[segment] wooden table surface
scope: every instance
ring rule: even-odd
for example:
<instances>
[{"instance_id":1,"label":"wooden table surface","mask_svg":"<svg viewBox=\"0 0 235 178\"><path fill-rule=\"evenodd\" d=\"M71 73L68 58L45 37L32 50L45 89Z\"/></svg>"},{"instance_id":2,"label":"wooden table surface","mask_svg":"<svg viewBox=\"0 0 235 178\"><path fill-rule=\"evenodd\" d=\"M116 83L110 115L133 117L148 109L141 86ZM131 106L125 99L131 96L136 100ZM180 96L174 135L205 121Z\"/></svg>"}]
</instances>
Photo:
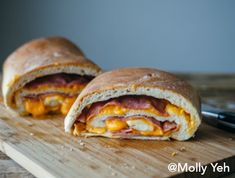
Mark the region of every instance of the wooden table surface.
<instances>
[{"instance_id":1,"label":"wooden table surface","mask_svg":"<svg viewBox=\"0 0 235 178\"><path fill-rule=\"evenodd\" d=\"M230 111L234 111L235 113L235 74L180 74L181 77L186 79L187 80L194 86L199 90L202 98L202 101L218 107L226 109ZM26 170L20 166L4 154L5 153L0 152L0 178L9 178L26 177L30 178L35 176L32 175ZM235 173L233 173L229 175L228 174L226 178L230 178L235 177Z\"/></svg>"}]
</instances>

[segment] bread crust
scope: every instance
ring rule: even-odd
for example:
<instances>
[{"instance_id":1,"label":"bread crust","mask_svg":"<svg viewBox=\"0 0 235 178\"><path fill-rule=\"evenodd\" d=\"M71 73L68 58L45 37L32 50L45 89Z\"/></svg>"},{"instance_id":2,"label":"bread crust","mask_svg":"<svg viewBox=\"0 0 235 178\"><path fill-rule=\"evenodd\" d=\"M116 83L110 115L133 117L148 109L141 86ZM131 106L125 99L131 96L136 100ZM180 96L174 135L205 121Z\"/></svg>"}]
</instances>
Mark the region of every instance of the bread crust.
<instances>
[{"instance_id":1,"label":"bread crust","mask_svg":"<svg viewBox=\"0 0 235 178\"><path fill-rule=\"evenodd\" d=\"M86 86L77 99L70 110L65 120L65 131L70 132L74 122L83 109L85 107L90 104L108 99L125 95L145 95L152 96L156 98L160 98L165 99L169 101L173 104L182 108L193 116L195 123L191 131L186 136L182 136L178 140L183 140L187 139L193 135L197 129L201 122L200 115L200 98L196 90L194 90L190 84L172 74L157 69L151 68L122 68L103 73L94 79Z\"/></svg>"},{"instance_id":2,"label":"bread crust","mask_svg":"<svg viewBox=\"0 0 235 178\"><path fill-rule=\"evenodd\" d=\"M3 67L3 79L2 88L3 92L4 102L6 106L11 108L13 107L12 98L15 91L27 83L33 80L38 77L62 72L69 73L73 73L83 75L88 75L95 76L101 73L102 71L100 67L88 59L86 57L82 51L74 44L68 40L64 38L60 37L51 37L47 38L42 38L31 41L25 44L20 47L9 56L5 61Z\"/></svg>"}]
</instances>

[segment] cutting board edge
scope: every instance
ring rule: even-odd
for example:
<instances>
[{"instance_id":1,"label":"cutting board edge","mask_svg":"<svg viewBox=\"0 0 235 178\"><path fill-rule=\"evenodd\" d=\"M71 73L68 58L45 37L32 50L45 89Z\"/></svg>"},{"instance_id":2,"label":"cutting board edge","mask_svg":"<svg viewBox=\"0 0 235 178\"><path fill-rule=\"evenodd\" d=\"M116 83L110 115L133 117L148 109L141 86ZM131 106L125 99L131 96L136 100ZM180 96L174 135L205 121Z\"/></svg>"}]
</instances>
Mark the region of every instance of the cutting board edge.
<instances>
[{"instance_id":1,"label":"cutting board edge","mask_svg":"<svg viewBox=\"0 0 235 178\"><path fill-rule=\"evenodd\" d=\"M58 178L58 176L53 175L48 171L44 168L40 166L34 161L30 159L14 147L14 145L12 145L4 141L0 140L0 151L1 151L6 154L6 155L12 159L21 166L31 173L36 177L41 178Z\"/></svg>"}]
</instances>

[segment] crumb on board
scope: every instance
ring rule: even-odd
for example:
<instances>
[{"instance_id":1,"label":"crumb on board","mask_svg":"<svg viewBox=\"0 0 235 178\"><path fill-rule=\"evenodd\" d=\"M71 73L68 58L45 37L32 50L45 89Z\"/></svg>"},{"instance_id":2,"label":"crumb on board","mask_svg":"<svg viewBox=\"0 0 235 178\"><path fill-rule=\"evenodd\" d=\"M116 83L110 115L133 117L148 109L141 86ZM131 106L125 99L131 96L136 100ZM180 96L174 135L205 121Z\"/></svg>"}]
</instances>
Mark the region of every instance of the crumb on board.
<instances>
[{"instance_id":1,"label":"crumb on board","mask_svg":"<svg viewBox=\"0 0 235 178\"><path fill-rule=\"evenodd\" d=\"M110 145L104 145L105 148L110 148Z\"/></svg>"},{"instance_id":2,"label":"crumb on board","mask_svg":"<svg viewBox=\"0 0 235 178\"><path fill-rule=\"evenodd\" d=\"M33 123L29 123L28 126L31 127L35 125Z\"/></svg>"},{"instance_id":3,"label":"crumb on board","mask_svg":"<svg viewBox=\"0 0 235 178\"><path fill-rule=\"evenodd\" d=\"M81 145L79 146L84 146L86 144L83 142L78 143Z\"/></svg>"},{"instance_id":4,"label":"crumb on board","mask_svg":"<svg viewBox=\"0 0 235 178\"><path fill-rule=\"evenodd\" d=\"M125 168L129 168L129 165L126 163L124 163L123 166Z\"/></svg>"},{"instance_id":5,"label":"crumb on board","mask_svg":"<svg viewBox=\"0 0 235 178\"><path fill-rule=\"evenodd\" d=\"M186 151L186 148L185 147L181 147L180 150L182 152Z\"/></svg>"},{"instance_id":6,"label":"crumb on board","mask_svg":"<svg viewBox=\"0 0 235 178\"><path fill-rule=\"evenodd\" d=\"M30 136L33 136L34 134L35 133L30 133Z\"/></svg>"},{"instance_id":7,"label":"crumb on board","mask_svg":"<svg viewBox=\"0 0 235 178\"><path fill-rule=\"evenodd\" d=\"M111 173L112 176L116 176L118 174L114 172Z\"/></svg>"},{"instance_id":8,"label":"crumb on board","mask_svg":"<svg viewBox=\"0 0 235 178\"><path fill-rule=\"evenodd\" d=\"M179 153L175 152L172 152L171 155L173 157L177 155Z\"/></svg>"}]
</instances>

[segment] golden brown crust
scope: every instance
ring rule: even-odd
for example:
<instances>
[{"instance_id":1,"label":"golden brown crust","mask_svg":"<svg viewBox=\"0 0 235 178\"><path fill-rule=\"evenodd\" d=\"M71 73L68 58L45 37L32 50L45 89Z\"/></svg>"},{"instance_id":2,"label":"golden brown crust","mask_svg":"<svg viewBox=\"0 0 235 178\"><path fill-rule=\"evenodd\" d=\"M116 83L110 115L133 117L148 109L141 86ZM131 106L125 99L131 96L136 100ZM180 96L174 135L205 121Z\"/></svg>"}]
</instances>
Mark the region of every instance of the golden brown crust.
<instances>
[{"instance_id":1,"label":"golden brown crust","mask_svg":"<svg viewBox=\"0 0 235 178\"><path fill-rule=\"evenodd\" d=\"M112 71L106 72L98 76L93 80L89 83L79 96L80 100L88 95L90 95L93 93L99 93L103 91L121 88L129 88L130 86L135 88L142 87L158 88L164 90L169 90L182 96L188 100L193 103L194 107L200 108L200 102L199 97L197 91L193 89L191 85L190 85L185 81L179 78L174 75L167 72L156 69L150 68L123 68L117 69Z\"/></svg>"},{"instance_id":2,"label":"golden brown crust","mask_svg":"<svg viewBox=\"0 0 235 178\"><path fill-rule=\"evenodd\" d=\"M84 67L93 68L97 70L101 69L95 64L91 61L87 59L81 50L74 44L68 40L64 38L60 37L51 37L47 38L43 38L34 40L27 43L20 47L7 58L3 67L5 71L11 69L12 73L12 76L21 76L26 73L31 72L34 70L38 70L45 67L63 65L76 65Z\"/></svg>"}]
</instances>

